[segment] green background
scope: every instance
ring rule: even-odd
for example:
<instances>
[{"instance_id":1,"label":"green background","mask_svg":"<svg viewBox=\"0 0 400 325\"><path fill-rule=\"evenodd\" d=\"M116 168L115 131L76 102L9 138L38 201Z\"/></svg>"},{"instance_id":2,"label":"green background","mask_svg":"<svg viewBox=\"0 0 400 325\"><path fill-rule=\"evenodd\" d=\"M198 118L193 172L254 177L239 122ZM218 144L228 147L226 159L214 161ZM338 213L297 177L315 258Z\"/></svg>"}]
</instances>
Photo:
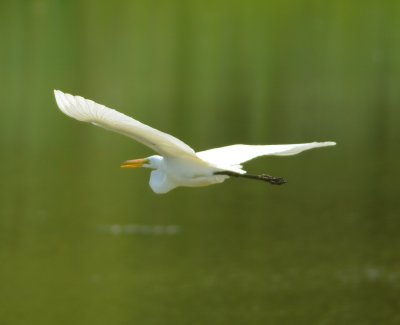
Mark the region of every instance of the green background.
<instances>
[{"instance_id":1,"label":"green background","mask_svg":"<svg viewBox=\"0 0 400 325\"><path fill-rule=\"evenodd\" d=\"M399 206L400 36L400 1L283 1L229 0L199 1L99 1L1 0L0 5L0 112L0 320L2 324L400 324L400 210ZM260 144L296 143L333 140L337 147L310 151L297 156L260 158L245 165L249 173L265 172L288 179L286 186L276 187L260 182L234 179L206 188L179 188L165 195L155 195L148 186L149 170L121 170L121 161L153 155L149 149L122 136L69 119L56 108L52 89L81 95L116 109L182 139L198 151L235 143Z\"/></svg>"}]
</instances>

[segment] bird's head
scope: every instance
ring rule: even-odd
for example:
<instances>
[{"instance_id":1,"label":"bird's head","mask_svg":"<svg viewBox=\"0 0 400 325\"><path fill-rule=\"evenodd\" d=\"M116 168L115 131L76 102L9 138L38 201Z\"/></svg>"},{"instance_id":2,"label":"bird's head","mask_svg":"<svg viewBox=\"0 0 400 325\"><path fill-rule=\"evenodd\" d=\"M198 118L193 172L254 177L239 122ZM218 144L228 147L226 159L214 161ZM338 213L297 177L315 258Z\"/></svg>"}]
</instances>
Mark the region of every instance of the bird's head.
<instances>
[{"instance_id":1,"label":"bird's head","mask_svg":"<svg viewBox=\"0 0 400 325\"><path fill-rule=\"evenodd\" d=\"M123 168L141 168L141 167L154 169L158 169L163 159L163 157L156 155L155 155L145 158L129 160L128 160L122 163L121 166Z\"/></svg>"}]
</instances>

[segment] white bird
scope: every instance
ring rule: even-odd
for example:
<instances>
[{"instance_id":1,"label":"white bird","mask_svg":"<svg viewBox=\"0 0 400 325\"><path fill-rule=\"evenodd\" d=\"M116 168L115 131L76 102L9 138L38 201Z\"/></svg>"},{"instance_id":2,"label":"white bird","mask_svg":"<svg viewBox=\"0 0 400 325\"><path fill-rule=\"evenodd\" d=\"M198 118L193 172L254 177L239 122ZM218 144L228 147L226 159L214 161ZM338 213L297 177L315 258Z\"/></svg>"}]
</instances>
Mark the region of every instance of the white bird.
<instances>
[{"instance_id":1,"label":"white bird","mask_svg":"<svg viewBox=\"0 0 400 325\"><path fill-rule=\"evenodd\" d=\"M152 169L149 185L155 193L166 193L179 186L194 187L206 186L223 182L230 177L242 177L261 180L277 185L287 183L284 179L263 174L259 175L252 175L243 170L241 164L257 157L271 155L279 156L294 155L309 149L335 145L335 142L318 142L298 144L278 145L249 145L237 144L208 150L200 152L196 152L189 146L177 138L146 125L117 111L79 96L75 96L56 90L54 92L57 104L61 111L67 115L77 120L90 123L127 136L149 147L159 154L142 159L129 160L124 162L120 167L127 168L134 168L143 167Z\"/></svg>"}]
</instances>

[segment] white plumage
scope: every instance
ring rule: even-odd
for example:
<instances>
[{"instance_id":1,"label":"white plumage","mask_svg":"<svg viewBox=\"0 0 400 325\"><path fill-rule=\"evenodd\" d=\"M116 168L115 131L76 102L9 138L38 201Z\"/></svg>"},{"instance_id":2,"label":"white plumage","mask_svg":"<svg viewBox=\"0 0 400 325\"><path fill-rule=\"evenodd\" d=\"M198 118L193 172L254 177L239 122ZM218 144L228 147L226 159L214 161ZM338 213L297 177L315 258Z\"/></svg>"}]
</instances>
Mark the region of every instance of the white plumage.
<instances>
[{"instance_id":1,"label":"white plumage","mask_svg":"<svg viewBox=\"0 0 400 325\"><path fill-rule=\"evenodd\" d=\"M57 104L61 111L71 117L80 121L87 122L127 136L149 147L159 154L146 158L127 161L121 166L127 168L145 167L155 169L151 174L150 185L155 193L165 193L179 186L197 187L220 183L231 176L238 176L262 179L277 185L284 182L275 182L270 180L283 180L264 175L256 176L247 174L240 164L260 156L273 155L283 156L296 154L309 149L335 145L335 142L317 142L300 144L278 145L246 145L238 144L204 151L196 153L191 147L173 136L146 125L115 110L79 96L74 96L55 90L54 92Z\"/></svg>"}]
</instances>

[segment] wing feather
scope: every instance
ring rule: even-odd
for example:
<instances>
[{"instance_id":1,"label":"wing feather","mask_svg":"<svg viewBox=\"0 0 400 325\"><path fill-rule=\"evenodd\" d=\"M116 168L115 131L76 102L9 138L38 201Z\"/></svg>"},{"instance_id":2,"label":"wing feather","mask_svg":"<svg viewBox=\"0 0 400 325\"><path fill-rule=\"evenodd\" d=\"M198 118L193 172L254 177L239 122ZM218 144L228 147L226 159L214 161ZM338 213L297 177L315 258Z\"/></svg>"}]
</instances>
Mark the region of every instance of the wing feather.
<instances>
[{"instance_id":1,"label":"wing feather","mask_svg":"<svg viewBox=\"0 0 400 325\"><path fill-rule=\"evenodd\" d=\"M247 145L239 144L217 148L196 153L203 160L222 166L227 166L238 165L245 162L260 156L274 155L279 156L294 155L306 150L322 147L335 145L335 142L315 142L311 143L296 144L280 145Z\"/></svg>"},{"instance_id":2,"label":"wing feather","mask_svg":"<svg viewBox=\"0 0 400 325\"><path fill-rule=\"evenodd\" d=\"M64 93L56 89L54 92L57 104L62 112L71 117L80 121L88 122L101 127L127 136L149 147L160 154L168 157L185 156L196 157L193 149L182 141L166 133L160 131L142 123L115 110L85 98Z\"/></svg>"}]
</instances>

